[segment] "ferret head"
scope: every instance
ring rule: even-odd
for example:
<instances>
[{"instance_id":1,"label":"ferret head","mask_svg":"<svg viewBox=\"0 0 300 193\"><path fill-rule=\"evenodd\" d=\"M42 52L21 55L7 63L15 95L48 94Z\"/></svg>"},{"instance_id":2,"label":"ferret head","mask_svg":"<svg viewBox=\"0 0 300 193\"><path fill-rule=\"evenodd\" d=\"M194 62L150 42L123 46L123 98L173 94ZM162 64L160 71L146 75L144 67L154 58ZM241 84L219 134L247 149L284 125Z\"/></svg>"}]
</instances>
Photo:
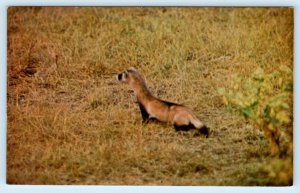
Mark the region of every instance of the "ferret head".
<instances>
[{"instance_id":1,"label":"ferret head","mask_svg":"<svg viewBox=\"0 0 300 193\"><path fill-rule=\"evenodd\" d=\"M137 97L142 95L145 96L151 96L151 94L149 90L148 90L145 82L142 76L134 67L130 67L125 71L117 75L116 74L116 79L121 82L129 84L132 88L134 92Z\"/></svg>"},{"instance_id":2,"label":"ferret head","mask_svg":"<svg viewBox=\"0 0 300 193\"><path fill-rule=\"evenodd\" d=\"M121 82L125 83L129 83L130 84L134 79L134 75L135 77L138 72L134 67L131 67L129 68L125 71L117 75L116 74L116 79Z\"/></svg>"}]
</instances>

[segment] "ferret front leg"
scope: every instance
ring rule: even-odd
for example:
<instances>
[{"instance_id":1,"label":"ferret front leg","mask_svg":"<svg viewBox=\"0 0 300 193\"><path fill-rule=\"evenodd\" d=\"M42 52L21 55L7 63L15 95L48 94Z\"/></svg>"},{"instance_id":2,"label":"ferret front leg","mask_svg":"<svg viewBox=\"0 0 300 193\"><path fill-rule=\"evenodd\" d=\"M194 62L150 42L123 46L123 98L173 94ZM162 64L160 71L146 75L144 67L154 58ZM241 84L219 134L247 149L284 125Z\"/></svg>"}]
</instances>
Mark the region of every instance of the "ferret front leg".
<instances>
[{"instance_id":1,"label":"ferret front leg","mask_svg":"<svg viewBox=\"0 0 300 193\"><path fill-rule=\"evenodd\" d=\"M143 123L147 124L149 121L149 115L141 103L137 103L139 104L139 106L141 113L143 121Z\"/></svg>"},{"instance_id":2,"label":"ferret front leg","mask_svg":"<svg viewBox=\"0 0 300 193\"><path fill-rule=\"evenodd\" d=\"M157 122L159 121L155 118L153 117L149 117L143 122L146 124L150 122L150 121L154 121Z\"/></svg>"}]
</instances>

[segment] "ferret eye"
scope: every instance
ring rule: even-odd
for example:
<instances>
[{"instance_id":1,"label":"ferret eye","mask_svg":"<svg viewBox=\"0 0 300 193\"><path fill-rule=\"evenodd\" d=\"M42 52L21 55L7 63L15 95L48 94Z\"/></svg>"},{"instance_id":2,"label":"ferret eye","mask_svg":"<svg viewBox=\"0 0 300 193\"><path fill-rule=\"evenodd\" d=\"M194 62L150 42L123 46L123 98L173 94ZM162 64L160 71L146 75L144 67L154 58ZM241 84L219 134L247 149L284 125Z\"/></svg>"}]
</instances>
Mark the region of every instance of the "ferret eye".
<instances>
[{"instance_id":1,"label":"ferret eye","mask_svg":"<svg viewBox=\"0 0 300 193\"><path fill-rule=\"evenodd\" d=\"M122 78L122 74L118 74L118 80L120 81Z\"/></svg>"}]
</instances>

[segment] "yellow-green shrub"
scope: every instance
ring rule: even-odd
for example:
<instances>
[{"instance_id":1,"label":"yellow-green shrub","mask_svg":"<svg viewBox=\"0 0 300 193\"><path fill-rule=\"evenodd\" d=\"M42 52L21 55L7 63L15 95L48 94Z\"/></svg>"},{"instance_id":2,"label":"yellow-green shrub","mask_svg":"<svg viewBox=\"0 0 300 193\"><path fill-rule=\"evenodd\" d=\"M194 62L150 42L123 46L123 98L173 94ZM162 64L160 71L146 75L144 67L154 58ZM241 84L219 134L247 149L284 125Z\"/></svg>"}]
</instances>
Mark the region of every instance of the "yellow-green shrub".
<instances>
[{"instance_id":1,"label":"yellow-green shrub","mask_svg":"<svg viewBox=\"0 0 300 193\"><path fill-rule=\"evenodd\" d=\"M265 173L270 179L270 185L291 185L293 177L293 169L292 165L293 161L293 129L292 125L293 117L293 104L292 100L293 96L293 87L292 68L283 65L269 73L261 68L257 68L251 75L250 77L243 77L242 75L236 74L232 76L232 81L229 88L219 88L218 92L222 95L224 103L230 110L236 110L252 123L257 128L262 130L269 146L270 155L279 157L261 167L261 172Z\"/></svg>"},{"instance_id":2,"label":"yellow-green shrub","mask_svg":"<svg viewBox=\"0 0 300 193\"><path fill-rule=\"evenodd\" d=\"M261 68L257 68L250 77L244 77L238 74L234 74L232 77L232 82L229 88L219 88L218 90L220 94L222 94L224 103L228 108L237 109L245 118L250 120L255 126L263 131L269 145L271 155L288 155L292 154L292 121L293 117L292 112L292 97L293 93L292 76L292 71L288 66L282 65L279 68L268 73Z\"/></svg>"}]
</instances>

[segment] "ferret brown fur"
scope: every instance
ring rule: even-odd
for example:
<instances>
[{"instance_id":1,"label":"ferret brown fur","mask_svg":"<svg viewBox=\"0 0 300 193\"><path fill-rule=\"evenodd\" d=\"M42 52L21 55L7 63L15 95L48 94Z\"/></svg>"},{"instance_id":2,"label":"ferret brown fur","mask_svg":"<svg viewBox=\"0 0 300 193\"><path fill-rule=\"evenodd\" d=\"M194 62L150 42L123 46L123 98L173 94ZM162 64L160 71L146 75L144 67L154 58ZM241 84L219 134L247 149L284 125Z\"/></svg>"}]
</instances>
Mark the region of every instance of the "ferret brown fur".
<instances>
[{"instance_id":1,"label":"ferret brown fur","mask_svg":"<svg viewBox=\"0 0 300 193\"><path fill-rule=\"evenodd\" d=\"M145 82L141 74L140 74L135 68L131 67L123 72L117 75L117 80L124 83L128 83L132 88L139 104L140 109L143 120L144 123L148 123L151 119L157 120L161 122L165 122L174 125L175 129L178 131L182 130L185 131L192 129L197 129L200 133L205 134L207 138L209 135L209 128L200 121L194 114L191 109L183 105L170 102L159 99L152 95L152 94L147 87Z\"/></svg>"}]
</instances>

